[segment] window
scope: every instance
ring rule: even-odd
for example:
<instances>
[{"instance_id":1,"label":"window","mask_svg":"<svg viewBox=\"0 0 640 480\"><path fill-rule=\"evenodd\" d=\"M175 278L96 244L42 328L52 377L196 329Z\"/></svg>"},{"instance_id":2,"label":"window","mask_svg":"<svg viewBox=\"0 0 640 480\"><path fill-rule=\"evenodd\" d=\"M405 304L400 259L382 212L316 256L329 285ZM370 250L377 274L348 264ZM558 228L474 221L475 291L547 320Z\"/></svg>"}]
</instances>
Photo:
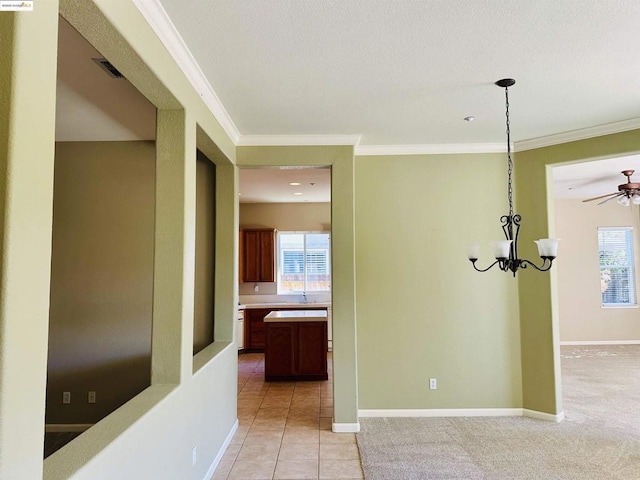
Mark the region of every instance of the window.
<instances>
[{"instance_id":1,"label":"window","mask_svg":"<svg viewBox=\"0 0 640 480\"><path fill-rule=\"evenodd\" d=\"M278 293L325 292L331 289L330 261L330 233L296 232L278 232L278 278L277 283Z\"/></svg>"},{"instance_id":2,"label":"window","mask_svg":"<svg viewBox=\"0 0 640 480\"><path fill-rule=\"evenodd\" d=\"M629 227L607 227L598 229L598 234L602 306L621 306L636 305L636 292L633 241L633 229Z\"/></svg>"}]
</instances>

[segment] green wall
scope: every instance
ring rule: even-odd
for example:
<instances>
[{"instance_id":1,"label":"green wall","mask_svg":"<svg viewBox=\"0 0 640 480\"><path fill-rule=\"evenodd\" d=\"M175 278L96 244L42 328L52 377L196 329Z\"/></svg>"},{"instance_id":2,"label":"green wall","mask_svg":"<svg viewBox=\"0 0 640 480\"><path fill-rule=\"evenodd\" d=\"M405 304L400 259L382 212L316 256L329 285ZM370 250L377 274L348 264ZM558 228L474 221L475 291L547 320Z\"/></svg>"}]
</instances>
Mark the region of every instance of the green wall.
<instances>
[{"instance_id":1,"label":"green wall","mask_svg":"<svg viewBox=\"0 0 640 480\"><path fill-rule=\"evenodd\" d=\"M515 155L515 189L517 211L523 218L520 243L523 247L520 256L532 259L539 258L531 240L555 235L552 192L547 191L547 185L551 185L552 172L550 167L561 164L609 158L640 152L640 132L636 130L520 152ZM555 414L562 413L560 371L557 294L557 280L553 268L550 275L537 275L535 271L519 275L523 392L523 406L527 409ZM562 243L560 243L557 263L562 262Z\"/></svg>"},{"instance_id":2,"label":"green wall","mask_svg":"<svg viewBox=\"0 0 640 480\"><path fill-rule=\"evenodd\" d=\"M131 1L91 0L37 1L33 12L2 13L0 22L0 91L9 108L3 109L0 142L0 183L2 188L1 271L3 289L0 310L0 477L15 480L42 478L49 479L175 478L200 480L205 476L236 426L237 378L237 349L232 342L236 324L237 260L237 178L234 145ZM158 109L158 137L156 157L153 313L151 386L42 462L43 447L50 278L56 86L57 30L59 13L130 80ZM214 334L216 341L193 356L194 277L196 222L196 147L216 164ZM192 448L197 449L197 463L192 466Z\"/></svg>"},{"instance_id":3,"label":"green wall","mask_svg":"<svg viewBox=\"0 0 640 480\"><path fill-rule=\"evenodd\" d=\"M521 406L520 356L516 280L510 275L495 269L486 273L475 272L467 259L465 244L477 239L482 245L480 263L487 266L491 259L490 241L500 239L502 234L499 217L507 212L505 159L503 154L479 155L423 155L356 158L356 214L357 328L359 409L517 408ZM438 390L428 390L431 377L438 380Z\"/></svg>"}]
</instances>

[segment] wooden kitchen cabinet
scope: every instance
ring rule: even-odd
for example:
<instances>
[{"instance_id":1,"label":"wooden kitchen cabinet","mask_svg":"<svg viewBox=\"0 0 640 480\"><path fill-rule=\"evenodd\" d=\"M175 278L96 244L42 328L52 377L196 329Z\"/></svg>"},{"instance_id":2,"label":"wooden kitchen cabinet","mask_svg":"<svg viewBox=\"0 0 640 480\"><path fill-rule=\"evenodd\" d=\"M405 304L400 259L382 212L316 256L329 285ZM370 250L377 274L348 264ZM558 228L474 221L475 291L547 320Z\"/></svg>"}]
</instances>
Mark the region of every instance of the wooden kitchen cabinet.
<instances>
[{"instance_id":1,"label":"wooden kitchen cabinet","mask_svg":"<svg viewBox=\"0 0 640 480\"><path fill-rule=\"evenodd\" d=\"M266 324L265 377L266 381L328 380L327 363L327 322L270 322Z\"/></svg>"},{"instance_id":2,"label":"wooden kitchen cabinet","mask_svg":"<svg viewBox=\"0 0 640 480\"><path fill-rule=\"evenodd\" d=\"M265 351L265 326L264 317L268 315L271 311L290 310L295 309L300 311L301 307L293 308L294 307L286 308L278 307L280 308L249 308L245 309L244 318L244 326L245 330L244 343L244 352L251 353L260 353ZM304 310L326 310L326 307L305 307Z\"/></svg>"},{"instance_id":3,"label":"wooden kitchen cabinet","mask_svg":"<svg viewBox=\"0 0 640 480\"><path fill-rule=\"evenodd\" d=\"M275 229L243 229L240 237L242 244L240 248L241 282L275 282Z\"/></svg>"},{"instance_id":4,"label":"wooden kitchen cabinet","mask_svg":"<svg viewBox=\"0 0 640 480\"><path fill-rule=\"evenodd\" d=\"M274 310L273 308L266 309L245 309L245 352L263 352L265 345L265 330L264 317Z\"/></svg>"}]
</instances>

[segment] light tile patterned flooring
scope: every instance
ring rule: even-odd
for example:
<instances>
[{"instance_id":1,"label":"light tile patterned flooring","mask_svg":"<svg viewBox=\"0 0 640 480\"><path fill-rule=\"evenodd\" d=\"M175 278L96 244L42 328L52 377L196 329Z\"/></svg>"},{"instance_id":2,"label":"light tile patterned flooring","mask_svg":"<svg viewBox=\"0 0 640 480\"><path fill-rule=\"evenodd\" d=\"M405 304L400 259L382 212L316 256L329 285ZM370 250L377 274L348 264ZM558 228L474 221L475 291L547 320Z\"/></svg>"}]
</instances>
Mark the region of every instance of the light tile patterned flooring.
<instances>
[{"instance_id":1,"label":"light tile patterned flooring","mask_svg":"<svg viewBox=\"0 0 640 480\"><path fill-rule=\"evenodd\" d=\"M331 429L333 409L333 395L331 373L331 356L329 356L329 380L306 382L264 382L264 354L243 354L239 356L238 375L238 411L239 427L211 480L224 480L277 479L286 480L309 479L363 479L355 433L333 433Z\"/></svg>"}]
</instances>

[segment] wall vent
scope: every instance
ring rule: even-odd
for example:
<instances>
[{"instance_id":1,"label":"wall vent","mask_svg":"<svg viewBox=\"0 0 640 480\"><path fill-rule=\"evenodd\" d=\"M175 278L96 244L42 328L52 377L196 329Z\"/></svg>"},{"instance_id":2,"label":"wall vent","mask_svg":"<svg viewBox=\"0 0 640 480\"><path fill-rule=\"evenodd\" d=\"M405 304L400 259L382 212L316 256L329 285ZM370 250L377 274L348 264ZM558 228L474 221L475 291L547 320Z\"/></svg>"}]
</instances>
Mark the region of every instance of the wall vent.
<instances>
[{"instance_id":1,"label":"wall vent","mask_svg":"<svg viewBox=\"0 0 640 480\"><path fill-rule=\"evenodd\" d=\"M93 61L104 70L107 74L113 78L125 78L123 74L112 65L109 61L104 58L92 58Z\"/></svg>"}]
</instances>

